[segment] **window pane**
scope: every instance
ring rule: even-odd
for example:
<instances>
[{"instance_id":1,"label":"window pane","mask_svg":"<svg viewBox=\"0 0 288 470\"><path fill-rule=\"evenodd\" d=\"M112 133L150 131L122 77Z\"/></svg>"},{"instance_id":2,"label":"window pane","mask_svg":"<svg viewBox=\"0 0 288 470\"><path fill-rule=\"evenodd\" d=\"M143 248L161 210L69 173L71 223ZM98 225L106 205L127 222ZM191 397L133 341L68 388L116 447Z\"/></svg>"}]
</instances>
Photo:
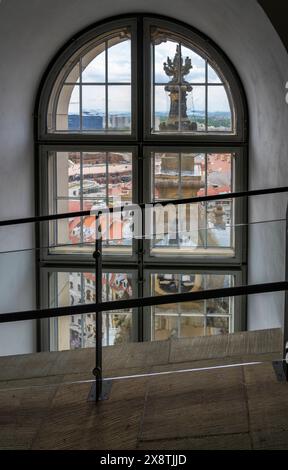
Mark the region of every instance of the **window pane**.
<instances>
[{"instance_id":1,"label":"window pane","mask_svg":"<svg viewBox=\"0 0 288 470\"><path fill-rule=\"evenodd\" d=\"M51 227L55 224L55 238L50 241L49 246L58 245L63 245L63 249L69 251L69 246L78 244L82 242L82 228L83 222L81 217L75 217L71 216L70 218L62 219L55 222L51 222ZM79 200L70 200L72 199L63 200L59 199L57 202L57 213L77 212L82 210L81 201Z\"/></svg>"},{"instance_id":2,"label":"window pane","mask_svg":"<svg viewBox=\"0 0 288 470\"><path fill-rule=\"evenodd\" d=\"M147 216L150 224L151 233L151 256L195 255L216 254L233 254L234 244L234 231L232 227L234 223L234 208L232 201L212 201L208 203L201 203L174 205L172 203L165 207L160 204L149 211ZM171 152L167 151L162 153L156 152L151 154L150 172L151 170L150 199L155 201L191 198L199 196L216 195L233 191L233 160L236 154L228 153Z\"/></svg>"},{"instance_id":3,"label":"window pane","mask_svg":"<svg viewBox=\"0 0 288 470\"><path fill-rule=\"evenodd\" d=\"M82 82L101 83L105 82L105 46L106 45L102 44L91 51L82 58Z\"/></svg>"},{"instance_id":4,"label":"window pane","mask_svg":"<svg viewBox=\"0 0 288 470\"><path fill-rule=\"evenodd\" d=\"M209 336L213 335L228 334L229 332L229 318L225 317L207 317L207 335Z\"/></svg>"},{"instance_id":5,"label":"window pane","mask_svg":"<svg viewBox=\"0 0 288 470\"><path fill-rule=\"evenodd\" d=\"M81 157L80 152L57 152L56 164L57 178L55 174L55 179L57 182L57 197L76 198L80 197L79 187L80 175L80 159Z\"/></svg>"},{"instance_id":6,"label":"window pane","mask_svg":"<svg viewBox=\"0 0 288 470\"><path fill-rule=\"evenodd\" d=\"M127 152L123 153L114 153L110 152L107 157L108 171L108 187L109 205L120 206L118 205L131 204L132 202L132 154Z\"/></svg>"},{"instance_id":7,"label":"window pane","mask_svg":"<svg viewBox=\"0 0 288 470\"><path fill-rule=\"evenodd\" d=\"M80 129L80 102L79 85L64 85L61 91L59 98L57 107L56 122L56 130L67 131L76 131Z\"/></svg>"},{"instance_id":8,"label":"window pane","mask_svg":"<svg viewBox=\"0 0 288 470\"><path fill-rule=\"evenodd\" d=\"M81 211L95 211L102 208L131 204L133 199L132 176L132 152L103 151L93 152L50 152L49 157L49 182L51 189L49 213L61 213ZM55 250L55 244L70 245L70 249L76 249L75 244L81 244L81 252L85 249L89 251L93 250L93 243L95 239L95 215L89 215L82 219L78 217L56 221L50 223L50 244ZM113 246L118 249L112 253L131 254L132 240L132 216L129 210L101 216L101 224L103 239L103 255L107 254L104 247ZM69 252L69 246L60 248Z\"/></svg>"},{"instance_id":9,"label":"window pane","mask_svg":"<svg viewBox=\"0 0 288 470\"><path fill-rule=\"evenodd\" d=\"M209 65L208 66L208 83L221 83L222 81L216 71Z\"/></svg>"},{"instance_id":10,"label":"window pane","mask_svg":"<svg viewBox=\"0 0 288 470\"><path fill-rule=\"evenodd\" d=\"M198 193L201 188L205 188L205 154L187 153L181 153L181 198L190 198L194 197Z\"/></svg>"},{"instance_id":11,"label":"window pane","mask_svg":"<svg viewBox=\"0 0 288 470\"><path fill-rule=\"evenodd\" d=\"M155 92L154 101L154 130L158 131L159 130L164 131L169 114L170 104L169 96L164 87L162 86L155 86L154 94Z\"/></svg>"},{"instance_id":12,"label":"window pane","mask_svg":"<svg viewBox=\"0 0 288 470\"><path fill-rule=\"evenodd\" d=\"M231 113L230 106L226 92L224 86L208 86L208 132L230 132L232 129L232 118Z\"/></svg>"},{"instance_id":13,"label":"window pane","mask_svg":"<svg viewBox=\"0 0 288 470\"><path fill-rule=\"evenodd\" d=\"M50 307L56 307L94 303L96 301L95 290L95 274L91 272L59 272L53 273L50 277ZM95 332L96 334L95 313L83 315L74 315L57 319L51 322L52 341L55 344L57 336L58 340L56 346L58 350L83 348L90 347L95 347ZM102 325L103 341L103 346L130 341L132 340L132 311L128 309L127 311L112 311L103 313ZM102 297L103 301L110 301L118 299L127 299L133 297L133 288L132 273L116 273L111 272L102 274Z\"/></svg>"},{"instance_id":14,"label":"window pane","mask_svg":"<svg viewBox=\"0 0 288 470\"><path fill-rule=\"evenodd\" d=\"M104 133L113 131L131 133L131 34L128 28L122 31L113 31L106 39L89 49L89 45L85 46L86 54L77 53L71 60L69 72L64 83L58 91L55 87L51 96L47 121L49 132L61 131L78 132ZM128 85L120 89L115 85L119 83ZM71 65L74 61L75 65L71 71ZM114 83L114 88L110 85ZM60 77L57 86L60 81Z\"/></svg>"},{"instance_id":15,"label":"window pane","mask_svg":"<svg viewBox=\"0 0 288 470\"><path fill-rule=\"evenodd\" d=\"M155 306L150 308L151 316L151 339L158 340L173 338L203 336L229 333L233 332L234 298L226 299L213 299ZM188 271L186 274L163 272L150 274L150 283L151 295L163 295L179 293L185 293L208 289L214 289L232 286L234 281L234 275L211 273L198 273L192 274Z\"/></svg>"},{"instance_id":16,"label":"window pane","mask_svg":"<svg viewBox=\"0 0 288 470\"><path fill-rule=\"evenodd\" d=\"M189 121L192 127L194 127L195 131L200 132L206 132L206 105L205 86L193 86L191 90L187 95L187 113ZM182 129L185 130L185 124Z\"/></svg>"},{"instance_id":17,"label":"window pane","mask_svg":"<svg viewBox=\"0 0 288 470\"><path fill-rule=\"evenodd\" d=\"M185 81L189 82L198 83L205 83L206 79L206 61L198 54L189 48L182 45L181 47L182 59L183 66L187 65L186 66L189 71L184 77ZM189 67L191 63L191 68Z\"/></svg>"},{"instance_id":18,"label":"window pane","mask_svg":"<svg viewBox=\"0 0 288 470\"><path fill-rule=\"evenodd\" d=\"M170 313L169 315L164 315L160 313L155 313L153 319L154 323L153 332L154 333L153 338L155 341L166 340L170 338L177 338L179 335L179 325L178 316L174 314L167 304L166 311Z\"/></svg>"},{"instance_id":19,"label":"window pane","mask_svg":"<svg viewBox=\"0 0 288 470\"><path fill-rule=\"evenodd\" d=\"M181 316L181 338L190 337L205 336L205 320L204 316L183 316L185 315Z\"/></svg>"},{"instance_id":20,"label":"window pane","mask_svg":"<svg viewBox=\"0 0 288 470\"><path fill-rule=\"evenodd\" d=\"M108 41L108 51L107 49L108 57L108 82L118 82L116 83L122 82L131 83L131 41L127 40L119 43L115 45L115 39Z\"/></svg>"},{"instance_id":21,"label":"window pane","mask_svg":"<svg viewBox=\"0 0 288 470\"><path fill-rule=\"evenodd\" d=\"M207 247L213 248L229 248L233 246L231 223L232 217L232 200L224 200L222 201L211 202L207 204Z\"/></svg>"},{"instance_id":22,"label":"window pane","mask_svg":"<svg viewBox=\"0 0 288 470\"><path fill-rule=\"evenodd\" d=\"M100 85L88 85L82 87L82 125L84 130L100 130L105 128L105 87Z\"/></svg>"},{"instance_id":23,"label":"window pane","mask_svg":"<svg viewBox=\"0 0 288 470\"><path fill-rule=\"evenodd\" d=\"M187 44L187 40L181 39L166 31L154 27L151 34L154 54L152 58L154 65L154 73L151 86L152 105L151 128L152 132L179 133L197 133L218 132L227 133L232 131L232 115L226 90L218 74L208 62L208 58L197 53L192 44Z\"/></svg>"},{"instance_id":24,"label":"window pane","mask_svg":"<svg viewBox=\"0 0 288 470\"><path fill-rule=\"evenodd\" d=\"M207 195L218 195L218 194L231 192L232 188L232 155L223 153L224 154L207 154Z\"/></svg>"},{"instance_id":25,"label":"window pane","mask_svg":"<svg viewBox=\"0 0 288 470\"><path fill-rule=\"evenodd\" d=\"M154 157L154 172L154 201L163 200L176 199L180 197L180 160L181 156L177 153L156 153Z\"/></svg>"},{"instance_id":26,"label":"window pane","mask_svg":"<svg viewBox=\"0 0 288 470\"><path fill-rule=\"evenodd\" d=\"M227 298L220 298L218 299L208 299L206 302L207 315L220 316L232 315L233 313L231 299ZM234 277L226 274L221 274L216 275L214 274L206 275L205 283L206 289L217 289L233 287L234 283Z\"/></svg>"},{"instance_id":27,"label":"window pane","mask_svg":"<svg viewBox=\"0 0 288 470\"><path fill-rule=\"evenodd\" d=\"M170 79L165 70L168 66L167 62L168 58L175 57L176 51L177 43L173 41L169 40L163 38L161 43L159 45L157 41L154 47L154 83L167 83Z\"/></svg>"},{"instance_id":28,"label":"window pane","mask_svg":"<svg viewBox=\"0 0 288 470\"><path fill-rule=\"evenodd\" d=\"M131 86L112 86L108 85L108 122L109 128L114 130L121 131L127 131L131 129Z\"/></svg>"},{"instance_id":29,"label":"window pane","mask_svg":"<svg viewBox=\"0 0 288 470\"><path fill-rule=\"evenodd\" d=\"M89 199L95 198L98 204L102 201L105 206L106 201L107 181L107 152L84 152L83 155L83 167L82 171L83 177L83 195Z\"/></svg>"}]
</instances>

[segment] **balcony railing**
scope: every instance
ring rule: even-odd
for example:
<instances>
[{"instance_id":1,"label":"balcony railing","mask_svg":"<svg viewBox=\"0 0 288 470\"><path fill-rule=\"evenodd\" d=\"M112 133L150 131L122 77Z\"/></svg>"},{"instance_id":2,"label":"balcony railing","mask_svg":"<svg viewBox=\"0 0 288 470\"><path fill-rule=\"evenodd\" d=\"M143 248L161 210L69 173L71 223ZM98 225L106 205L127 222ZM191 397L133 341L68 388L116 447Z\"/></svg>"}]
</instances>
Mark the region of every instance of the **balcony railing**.
<instances>
[{"instance_id":1,"label":"balcony railing","mask_svg":"<svg viewBox=\"0 0 288 470\"><path fill-rule=\"evenodd\" d=\"M96 316L95 367L93 371L95 378L95 383L91 393L91 399L97 402L107 396L108 381L103 379L102 348L102 313L113 310L120 310L187 302L229 297L244 296L266 293L285 291L285 305L283 335L284 339L282 360L277 361L273 364L278 379L288 381L288 260L288 209L285 219L277 219L277 221L286 222L286 271L285 280L281 282L274 282L205 290L194 292L172 294L103 302L102 297L102 237L96 235L93 254L95 265L95 281L96 299L94 303L53 308L45 308L34 310L18 311L0 314L0 323L18 322L20 321L88 314L93 312ZM101 234L100 216L106 213L111 212L134 210L136 205L126 205L121 207L101 209L97 211L83 211L7 220L0 221L0 227L44 222L65 219L71 217L95 216L95 234ZM210 196L194 197L189 199L162 201L148 204L152 207L160 205L165 206L171 204L178 205L229 199L247 198L251 197L284 193L288 193L288 187L275 188L222 194ZM139 203L144 219L147 205ZM141 236L145 239L145 232ZM146 226L144 222L142 229Z\"/></svg>"}]
</instances>

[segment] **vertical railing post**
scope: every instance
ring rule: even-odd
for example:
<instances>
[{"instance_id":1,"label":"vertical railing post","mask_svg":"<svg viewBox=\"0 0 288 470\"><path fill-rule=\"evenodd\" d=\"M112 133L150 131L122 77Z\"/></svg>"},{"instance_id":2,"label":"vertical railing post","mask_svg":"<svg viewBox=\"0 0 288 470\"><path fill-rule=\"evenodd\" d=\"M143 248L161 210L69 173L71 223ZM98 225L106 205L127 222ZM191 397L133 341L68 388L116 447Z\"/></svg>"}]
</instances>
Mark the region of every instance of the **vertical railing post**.
<instances>
[{"instance_id":1,"label":"vertical railing post","mask_svg":"<svg viewBox=\"0 0 288 470\"><path fill-rule=\"evenodd\" d=\"M110 382L107 381L104 388L103 381L102 349L103 348L102 327L102 312L97 309L96 314L96 319L95 324L96 328L95 337L95 367L93 370L93 374L95 377L95 383L92 387L89 395L88 400L98 402L108 398L111 386ZM95 261L95 287L96 305L102 302L102 238L100 218L100 214L98 212L95 218L95 250L93 254L93 257Z\"/></svg>"},{"instance_id":2,"label":"vertical railing post","mask_svg":"<svg viewBox=\"0 0 288 470\"><path fill-rule=\"evenodd\" d=\"M95 285L96 303L98 304L102 302L102 244L101 227L99 218L99 214L96 215L95 232L95 250L93 256L95 260ZM101 399L102 391L102 312L98 311L96 313L96 343L95 347L96 357L96 366L94 370L94 373L96 381L96 392L95 396L96 402Z\"/></svg>"},{"instance_id":3,"label":"vertical railing post","mask_svg":"<svg viewBox=\"0 0 288 470\"><path fill-rule=\"evenodd\" d=\"M283 369L286 379L287 382L288 380L288 292L286 289L285 294L284 319L283 340ZM285 281L288 281L288 207L287 205L286 216L286 224L285 251Z\"/></svg>"}]
</instances>

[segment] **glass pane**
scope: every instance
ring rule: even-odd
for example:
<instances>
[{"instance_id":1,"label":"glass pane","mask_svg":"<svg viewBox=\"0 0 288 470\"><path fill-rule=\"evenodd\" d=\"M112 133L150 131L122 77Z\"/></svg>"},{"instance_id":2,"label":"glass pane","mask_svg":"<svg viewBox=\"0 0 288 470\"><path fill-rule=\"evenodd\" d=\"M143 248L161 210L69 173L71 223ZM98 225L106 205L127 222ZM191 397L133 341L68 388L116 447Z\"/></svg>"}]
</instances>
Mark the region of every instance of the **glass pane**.
<instances>
[{"instance_id":1,"label":"glass pane","mask_svg":"<svg viewBox=\"0 0 288 470\"><path fill-rule=\"evenodd\" d=\"M205 154L168 152L163 153L155 153L151 163L151 171L154 176L151 183L152 189L151 198L156 201L195 197L203 190L205 195ZM152 232L155 236L153 243L155 247L184 248L196 248L203 243L200 238L199 227L200 214L198 204L191 204L176 206L171 205L164 208L160 207L155 209L151 221L153 227Z\"/></svg>"},{"instance_id":2,"label":"glass pane","mask_svg":"<svg viewBox=\"0 0 288 470\"><path fill-rule=\"evenodd\" d=\"M202 188L205 188L205 154L185 153L181 153L181 198L190 198L195 197Z\"/></svg>"},{"instance_id":3,"label":"glass pane","mask_svg":"<svg viewBox=\"0 0 288 470\"><path fill-rule=\"evenodd\" d=\"M212 273L214 274L208 274L205 276L206 284L205 284L207 289L222 288L224 288L233 287L234 283L234 276L229 275L225 274L219 274Z\"/></svg>"},{"instance_id":4,"label":"glass pane","mask_svg":"<svg viewBox=\"0 0 288 470\"><path fill-rule=\"evenodd\" d=\"M151 238L152 254L159 256L180 254L201 255L209 254L207 249L218 255L214 248L226 248L228 254L233 253L234 242L233 221L233 204L229 201L212 202L206 203L182 204L175 206L171 204L166 207L157 207L148 212L150 216ZM231 192L233 188L233 159L236 154L226 153L215 153L165 152L151 154L151 198L155 201L191 198L199 196L214 195Z\"/></svg>"},{"instance_id":5,"label":"glass pane","mask_svg":"<svg viewBox=\"0 0 288 470\"><path fill-rule=\"evenodd\" d=\"M128 153L114 153L110 152L108 155L108 189L109 205L119 206L132 203L132 154L127 152Z\"/></svg>"},{"instance_id":6,"label":"glass pane","mask_svg":"<svg viewBox=\"0 0 288 470\"><path fill-rule=\"evenodd\" d=\"M227 95L226 91L224 86L208 86L208 132L228 132L232 130L232 119L229 101Z\"/></svg>"},{"instance_id":7,"label":"glass pane","mask_svg":"<svg viewBox=\"0 0 288 470\"><path fill-rule=\"evenodd\" d=\"M82 58L82 82L101 83L105 82L105 45L103 44L96 48L91 51Z\"/></svg>"},{"instance_id":8,"label":"glass pane","mask_svg":"<svg viewBox=\"0 0 288 470\"><path fill-rule=\"evenodd\" d=\"M232 201L228 200L212 202L207 203L207 246L217 248L229 248L233 246L231 225L232 217Z\"/></svg>"},{"instance_id":9,"label":"glass pane","mask_svg":"<svg viewBox=\"0 0 288 470\"><path fill-rule=\"evenodd\" d=\"M126 342L132 340L132 310L130 309L110 312L103 314L103 329L105 330L103 343L106 345L111 345ZM132 273L106 273L102 275L102 280L105 276L105 282L103 288L103 301L109 301L133 298L132 277Z\"/></svg>"},{"instance_id":10,"label":"glass pane","mask_svg":"<svg viewBox=\"0 0 288 470\"><path fill-rule=\"evenodd\" d=\"M79 85L64 85L62 89L58 100L56 118L56 130L69 131L75 131L80 129L80 102Z\"/></svg>"},{"instance_id":11,"label":"glass pane","mask_svg":"<svg viewBox=\"0 0 288 470\"><path fill-rule=\"evenodd\" d=\"M160 44L156 44L154 48L154 83L166 83L170 80L169 61L173 59L176 53L176 48L178 44L174 41L168 40L162 38L162 42Z\"/></svg>"},{"instance_id":12,"label":"glass pane","mask_svg":"<svg viewBox=\"0 0 288 470\"><path fill-rule=\"evenodd\" d=\"M206 79L206 61L198 54L189 48L182 45L181 48L182 58L182 62L183 66L187 65L186 66L188 73L183 77L184 81L196 83L205 83Z\"/></svg>"},{"instance_id":13,"label":"glass pane","mask_svg":"<svg viewBox=\"0 0 288 470\"><path fill-rule=\"evenodd\" d=\"M84 130L100 130L105 128L105 87L100 85L88 85L82 87L82 125Z\"/></svg>"},{"instance_id":14,"label":"glass pane","mask_svg":"<svg viewBox=\"0 0 288 470\"><path fill-rule=\"evenodd\" d=\"M195 133L220 132L224 133L231 132L233 123L229 101L224 86L218 74L208 62L208 57L202 56L193 49L193 45L189 46L188 42L183 43L180 38L175 40L167 31L152 28L151 33L154 55L152 59L154 66L151 95L152 103L151 130L155 132L176 133Z\"/></svg>"},{"instance_id":15,"label":"glass pane","mask_svg":"<svg viewBox=\"0 0 288 470\"><path fill-rule=\"evenodd\" d=\"M191 90L187 95L187 114L190 124L191 128L198 132L206 132L206 115L205 117L206 109L206 99L205 86L193 86ZM184 125L182 130L186 130Z\"/></svg>"},{"instance_id":16,"label":"glass pane","mask_svg":"<svg viewBox=\"0 0 288 470\"><path fill-rule=\"evenodd\" d=\"M57 307L72 305L92 303L96 301L95 290L95 274L91 272L60 272L54 273L50 276L50 306ZM52 341L58 350L85 348L88 347L95 347L95 313L83 315L74 315L53 320L51 324ZM132 312L128 309L127 311L103 313L102 325L103 341L103 346L130 341L132 337ZM127 299L133 296L132 285L132 273L102 273L102 297L103 301L110 301L118 299Z\"/></svg>"},{"instance_id":17,"label":"glass pane","mask_svg":"<svg viewBox=\"0 0 288 470\"><path fill-rule=\"evenodd\" d=\"M205 336L204 316L198 316L185 315L181 316L181 328L180 337L184 338L187 337Z\"/></svg>"},{"instance_id":18,"label":"glass pane","mask_svg":"<svg viewBox=\"0 0 288 470\"><path fill-rule=\"evenodd\" d=\"M228 334L229 332L229 318L225 317L207 317L207 323L206 334L209 336L213 335L217 335Z\"/></svg>"},{"instance_id":19,"label":"glass pane","mask_svg":"<svg viewBox=\"0 0 288 470\"><path fill-rule=\"evenodd\" d=\"M177 338L179 335L179 321L178 316L172 313L170 315L166 315L159 313L155 313L153 320L154 325L153 326L153 334L154 332L153 338L155 341L166 340L170 338ZM171 311L171 308L168 304L166 307L166 311Z\"/></svg>"},{"instance_id":20,"label":"glass pane","mask_svg":"<svg viewBox=\"0 0 288 470\"><path fill-rule=\"evenodd\" d=\"M85 46L86 53L76 53L69 61L63 71L67 75L64 84L58 89L53 90L49 104L49 109L47 115L47 124L48 132L63 131L77 132L104 133L108 131L131 133L131 35L128 27L121 31L115 30L110 33L102 43L95 45L95 39ZM119 88L116 84L123 84L123 88ZM57 84L61 82L59 77Z\"/></svg>"},{"instance_id":21,"label":"glass pane","mask_svg":"<svg viewBox=\"0 0 288 470\"><path fill-rule=\"evenodd\" d=\"M64 245L64 249L68 250L70 244L78 244L82 242L82 231L83 223L82 218L78 217L71 217L66 219L61 219L55 222L51 222L51 227L54 226L56 231L54 241L50 240L50 245L51 247L51 242L57 244ZM64 200L57 200L57 213L76 212L82 210L81 201L79 200L70 200L72 199Z\"/></svg>"},{"instance_id":22,"label":"glass pane","mask_svg":"<svg viewBox=\"0 0 288 470\"><path fill-rule=\"evenodd\" d=\"M156 153L154 157L154 172L154 200L176 199L180 197L180 154L176 153Z\"/></svg>"},{"instance_id":23,"label":"glass pane","mask_svg":"<svg viewBox=\"0 0 288 470\"><path fill-rule=\"evenodd\" d=\"M186 293L196 291L203 290L203 286L205 281L205 275L197 274L192 274L188 273L186 274L178 274L179 281L180 285L180 293ZM205 306L205 301L201 301L187 302L179 304L178 309L180 313L186 316L196 315L201 321L201 317L206 313Z\"/></svg>"},{"instance_id":24,"label":"glass pane","mask_svg":"<svg viewBox=\"0 0 288 470\"><path fill-rule=\"evenodd\" d=\"M207 154L207 195L215 195L223 193L231 192L232 188L232 155L224 153L222 154Z\"/></svg>"},{"instance_id":25,"label":"glass pane","mask_svg":"<svg viewBox=\"0 0 288 470\"><path fill-rule=\"evenodd\" d=\"M99 205L101 200L105 205L106 201L107 173L106 161L107 157L107 152L90 152L88 153L83 153L83 167L82 171L83 177L83 196L89 198L93 198L97 199Z\"/></svg>"},{"instance_id":26,"label":"glass pane","mask_svg":"<svg viewBox=\"0 0 288 470\"><path fill-rule=\"evenodd\" d=\"M200 301L194 301L182 303L176 303L151 307L151 335L152 339L158 340L181 337L190 337L210 335L224 334L233 332L234 298L224 298L222 299L212 299ZM233 285L234 279L233 275L213 273L194 273L188 272L184 274L167 272L150 274L150 281L151 295L163 295L181 293L195 292L200 290L225 288Z\"/></svg>"},{"instance_id":27,"label":"glass pane","mask_svg":"<svg viewBox=\"0 0 288 470\"><path fill-rule=\"evenodd\" d=\"M55 177L57 184L57 197L76 198L80 198L80 160L81 156L80 152L56 152L56 164L57 178Z\"/></svg>"},{"instance_id":28,"label":"glass pane","mask_svg":"<svg viewBox=\"0 0 288 470\"><path fill-rule=\"evenodd\" d=\"M170 109L170 101L168 92L166 92L164 86L155 86L154 94L155 92L154 101L154 130L159 131L165 131Z\"/></svg>"},{"instance_id":29,"label":"glass pane","mask_svg":"<svg viewBox=\"0 0 288 470\"><path fill-rule=\"evenodd\" d=\"M103 337L103 346L109 346L127 342L132 341L132 314L127 314L117 313L115 314L103 313L104 332Z\"/></svg>"},{"instance_id":30,"label":"glass pane","mask_svg":"<svg viewBox=\"0 0 288 470\"><path fill-rule=\"evenodd\" d=\"M208 83L221 83L222 81L216 71L209 65L208 66Z\"/></svg>"},{"instance_id":31,"label":"glass pane","mask_svg":"<svg viewBox=\"0 0 288 470\"><path fill-rule=\"evenodd\" d=\"M49 183L51 187L49 206L50 213L63 213L81 211L94 211L111 206L120 206L132 203L132 152L117 152L96 151L92 152L49 152ZM91 251L95 237L95 215L84 216L83 220L78 217L69 219L65 219L50 223L50 247L59 244L70 245L70 253L72 248L71 244L82 244L82 248ZM110 245L117 245L118 250L125 245L130 246L127 255L131 254L132 238L132 216L129 210L101 216L101 224L104 243L103 247ZM63 248L69 253L69 246Z\"/></svg>"},{"instance_id":32,"label":"glass pane","mask_svg":"<svg viewBox=\"0 0 288 470\"><path fill-rule=\"evenodd\" d=\"M115 82L122 82L131 83L131 40L127 40L119 43L115 45L115 39L108 41L108 48L107 52L108 56L108 83Z\"/></svg>"},{"instance_id":33,"label":"glass pane","mask_svg":"<svg viewBox=\"0 0 288 470\"><path fill-rule=\"evenodd\" d=\"M127 131L131 129L131 86L108 86L108 122L109 128L119 131Z\"/></svg>"}]
</instances>

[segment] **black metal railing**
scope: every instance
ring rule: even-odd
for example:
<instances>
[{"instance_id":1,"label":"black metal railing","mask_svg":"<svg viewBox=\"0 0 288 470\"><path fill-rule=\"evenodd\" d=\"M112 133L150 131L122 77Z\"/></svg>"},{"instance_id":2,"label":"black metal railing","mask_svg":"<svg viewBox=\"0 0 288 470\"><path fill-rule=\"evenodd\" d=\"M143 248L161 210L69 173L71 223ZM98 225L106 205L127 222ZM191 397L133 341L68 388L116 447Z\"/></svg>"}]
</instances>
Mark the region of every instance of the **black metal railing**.
<instances>
[{"instance_id":1,"label":"black metal railing","mask_svg":"<svg viewBox=\"0 0 288 470\"><path fill-rule=\"evenodd\" d=\"M136 206L132 204L114 208L99 209L99 211L84 211L15 219L0 221L0 227L57 220L72 217L79 217L95 215L95 226L96 230L94 255L95 262L96 302L92 303L81 305L4 313L0 314L0 323L17 322L25 320L30 320L96 313L95 367L93 373L95 377L95 383L89 398L97 402L105 398L109 385L108 381L103 381L102 348L102 312L152 306L229 297L243 296L266 293L285 291L284 334L283 361L277 361L273 363L278 379L288 381L288 369L286 360L288 356L288 207L286 215L286 272L285 281L231 287L193 292L164 295L102 302L102 244L100 215L110 212L133 210ZM156 206L160 204L164 206L171 204L177 205L220 200L284 193L288 191L288 187L274 188L221 194L214 196L207 196L178 200L160 201L149 203L148 207ZM136 204L142 209L146 208L148 204Z\"/></svg>"}]
</instances>

